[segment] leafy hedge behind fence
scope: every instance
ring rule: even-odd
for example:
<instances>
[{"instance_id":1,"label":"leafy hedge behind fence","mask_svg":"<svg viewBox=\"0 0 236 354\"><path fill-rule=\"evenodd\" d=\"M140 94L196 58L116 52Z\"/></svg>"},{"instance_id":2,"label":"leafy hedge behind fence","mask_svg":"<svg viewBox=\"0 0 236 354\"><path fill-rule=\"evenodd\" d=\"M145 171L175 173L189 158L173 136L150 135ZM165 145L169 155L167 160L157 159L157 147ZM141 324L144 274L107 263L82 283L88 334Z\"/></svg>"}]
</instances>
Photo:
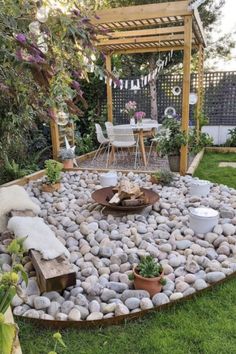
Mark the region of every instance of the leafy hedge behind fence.
<instances>
[{"instance_id":1,"label":"leafy hedge behind fence","mask_svg":"<svg viewBox=\"0 0 236 354\"><path fill-rule=\"evenodd\" d=\"M236 72L206 72L204 75L204 99L203 112L209 119L209 125L236 125ZM167 75L160 75L157 82L158 120L161 122L165 109L170 106L175 108L176 112L181 115L182 95L176 96L173 95L172 90L173 86L178 86L182 87L183 75L177 75L169 74ZM130 100L135 100L138 104L138 110L146 111L147 117L150 117L150 100L149 87L147 86L135 92L130 90L113 89L113 100L114 120L116 125L129 122L122 112L124 108L125 103ZM197 74L191 74L191 92L197 92ZM194 119L194 110L195 106L190 106L190 118Z\"/></svg>"}]
</instances>

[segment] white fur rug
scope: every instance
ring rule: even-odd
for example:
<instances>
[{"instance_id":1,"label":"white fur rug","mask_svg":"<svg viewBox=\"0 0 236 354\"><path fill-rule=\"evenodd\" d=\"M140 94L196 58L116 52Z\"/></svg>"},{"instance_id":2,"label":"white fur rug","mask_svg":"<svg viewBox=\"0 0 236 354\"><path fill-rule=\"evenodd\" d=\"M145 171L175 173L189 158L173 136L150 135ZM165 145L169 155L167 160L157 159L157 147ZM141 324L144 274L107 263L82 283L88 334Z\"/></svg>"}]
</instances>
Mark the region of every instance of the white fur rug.
<instances>
[{"instance_id":1,"label":"white fur rug","mask_svg":"<svg viewBox=\"0 0 236 354\"><path fill-rule=\"evenodd\" d=\"M9 220L8 225L8 229L13 232L17 238L21 238L27 236L27 238L24 242L24 246L26 250L33 249L39 251L42 255L43 259L48 260L56 258L59 256L64 255L69 258L70 255L68 250L64 246L56 237L54 233L49 226L45 224L43 219L38 217L26 217L14 216Z\"/></svg>"},{"instance_id":2,"label":"white fur rug","mask_svg":"<svg viewBox=\"0 0 236 354\"><path fill-rule=\"evenodd\" d=\"M23 187L16 185L12 185L14 186L0 188L0 232L2 232L6 231L7 227L7 223L8 219L7 214L12 210L19 210L23 211L26 210L30 210L34 212L36 214L38 214L40 210L40 207L32 201L27 193Z\"/></svg>"}]
</instances>

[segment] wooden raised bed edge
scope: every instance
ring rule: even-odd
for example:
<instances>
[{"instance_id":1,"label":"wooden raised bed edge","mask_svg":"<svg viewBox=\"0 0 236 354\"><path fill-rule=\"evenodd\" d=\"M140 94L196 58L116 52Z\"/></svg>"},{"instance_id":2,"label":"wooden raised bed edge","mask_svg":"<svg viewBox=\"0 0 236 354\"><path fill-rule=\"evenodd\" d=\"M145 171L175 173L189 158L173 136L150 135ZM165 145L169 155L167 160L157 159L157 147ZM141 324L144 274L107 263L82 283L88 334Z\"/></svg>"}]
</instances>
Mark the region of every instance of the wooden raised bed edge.
<instances>
[{"instance_id":1,"label":"wooden raised bed edge","mask_svg":"<svg viewBox=\"0 0 236 354\"><path fill-rule=\"evenodd\" d=\"M196 170L199 165L199 164L203 157L205 149L203 148L194 158L189 167L186 173L187 175L191 175L192 176Z\"/></svg>"}]
</instances>

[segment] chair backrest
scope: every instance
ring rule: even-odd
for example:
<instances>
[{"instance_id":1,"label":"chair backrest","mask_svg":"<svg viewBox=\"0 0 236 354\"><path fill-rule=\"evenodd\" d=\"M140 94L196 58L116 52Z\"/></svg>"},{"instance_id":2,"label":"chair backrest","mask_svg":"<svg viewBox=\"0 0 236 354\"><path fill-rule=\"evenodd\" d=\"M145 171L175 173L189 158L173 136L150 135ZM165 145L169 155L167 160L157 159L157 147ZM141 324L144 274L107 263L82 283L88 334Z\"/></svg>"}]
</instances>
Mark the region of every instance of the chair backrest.
<instances>
[{"instance_id":1,"label":"chair backrest","mask_svg":"<svg viewBox=\"0 0 236 354\"><path fill-rule=\"evenodd\" d=\"M101 144L102 144L106 142L107 142L107 140L104 136L103 131L102 133L102 129L100 125L101 124L97 124L96 122L95 126L96 130L96 134L98 142Z\"/></svg>"},{"instance_id":2,"label":"chair backrest","mask_svg":"<svg viewBox=\"0 0 236 354\"><path fill-rule=\"evenodd\" d=\"M133 143L135 143L135 139L134 134L132 128L126 126L125 128L120 128L122 127L116 128L114 128L114 141Z\"/></svg>"},{"instance_id":3,"label":"chair backrest","mask_svg":"<svg viewBox=\"0 0 236 354\"><path fill-rule=\"evenodd\" d=\"M110 141L114 140L114 127L112 123L107 121L108 122L105 122L106 129L108 138L110 139L108 140L112 140Z\"/></svg>"}]
</instances>

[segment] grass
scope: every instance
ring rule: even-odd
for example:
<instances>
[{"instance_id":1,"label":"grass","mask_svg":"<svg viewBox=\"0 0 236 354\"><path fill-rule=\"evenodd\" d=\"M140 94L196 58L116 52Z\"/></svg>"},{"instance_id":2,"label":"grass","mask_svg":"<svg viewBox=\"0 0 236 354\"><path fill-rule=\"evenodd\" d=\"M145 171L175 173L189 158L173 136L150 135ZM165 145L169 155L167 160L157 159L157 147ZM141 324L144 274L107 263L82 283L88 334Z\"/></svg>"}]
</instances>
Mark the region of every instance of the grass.
<instances>
[{"instance_id":1,"label":"grass","mask_svg":"<svg viewBox=\"0 0 236 354\"><path fill-rule=\"evenodd\" d=\"M236 153L226 153L206 152L204 155L202 160L197 170L194 175L195 176L201 179L209 180L213 182L227 185L233 188L236 188L236 169L231 167L223 168L218 166L220 162L236 162Z\"/></svg>"},{"instance_id":2,"label":"grass","mask_svg":"<svg viewBox=\"0 0 236 354\"><path fill-rule=\"evenodd\" d=\"M179 354L236 354L236 279L233 279L200 296L159 313L153 313L146 316L141 320L126 323L122 325L90 330L79 330L73 329L61 331L67 348L58 350L58 354ZM219 168L218 164L222 161L236 161L236 155L232 153L209 153L205 154L195 175L203 179L207 179L213 182L225 184L236 188L236 169L230 168ZM55 331L45 328L37 328L21 319L17 321L20 329L20 338L23 354L45 354L53 349L52 335Z\"/></svg>"},{"instance_id":3,"label":"grass","mask_svg":"<svg viewBox=\"0 0 236 354\"><path fill-rule=\"evenodd\" d=\"M236 339L236 279L233 279L211 291L209 291L192 300L176 306L159 313L152 313L141 320L127 323L122 325L90 330L79 330L73 329L61 331L67 348L58 351L58 353L75 354L171 354L220 354L223 352L227 354L235 353ZM43 354L52 349L52 334L55 332L46 328L39 329L19 319L18 324L20 328L20 338L23 354Z\"/></svg>"}]
</instances>

